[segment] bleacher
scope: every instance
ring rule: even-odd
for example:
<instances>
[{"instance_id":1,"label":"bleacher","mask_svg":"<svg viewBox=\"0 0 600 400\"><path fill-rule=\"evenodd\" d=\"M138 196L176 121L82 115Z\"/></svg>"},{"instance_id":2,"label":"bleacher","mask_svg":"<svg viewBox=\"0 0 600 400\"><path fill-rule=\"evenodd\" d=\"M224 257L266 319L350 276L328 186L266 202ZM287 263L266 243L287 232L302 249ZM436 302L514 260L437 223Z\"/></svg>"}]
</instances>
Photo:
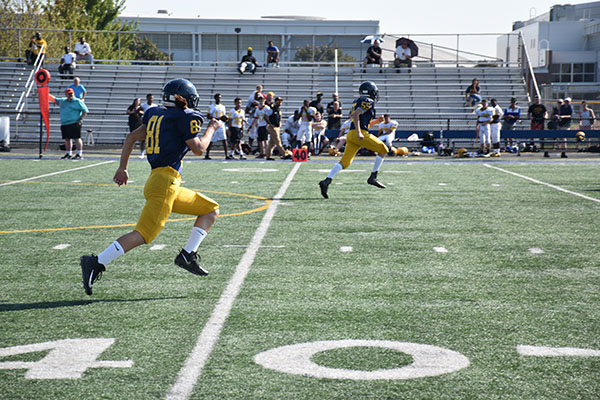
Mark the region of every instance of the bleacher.
<instances>
[{"instance_id":1,"label":"bleacher","mask_svg":"<svg viewBox=\"0 0 600 400\"><path fill-rule=\"evenodd\" d=\"M144 102L146 93L154 93L156 102L160 101L161 88L168 80L181 77L191 80L199 90L201 110L205 113L216 92L223 94L223 102L228 109L233 106L233 98L240 96L245 103L257 84L262 84L266 91L272 91L284 98L283 111L286 118L307 99L313 99L317 91L324 92L323 105L331 100L331 95L335 90L334 67L313 67L303 66L260 69L254 74L240 75L234 66L199 66L195 67L144 65L119 65L97 64L93 71L88 64L80 64L75 72L87 90L86 103L90 111L84 122L84 130L91 129L98 144L121 144L128 131L126 109L137 96ZM518 67L441 67L418 65L409 71L405 67L399 74L391 67L379 74L379 68L368 68L366 73L361 72L362 68L341 67L338 72L339 95L345 112L349 110L352 102L357 96L357 88L363 80L373 80L380 88L380 99L376 107L379 114L388 113L399 122L399 130L428 130L437 131L448 128L460 130L474 129L475 124L471 109L464 106L464 91L474 77L479 78L484 98L497 98L501 106L506 107L510 97L516 97L523 108L528 104L526 89ZM37 142L39 135L39 108L35 87L28 100L25 115L16 123L14 110L28 77L31 67L22 63L0 62L0 115L9 115L11 120L11 141L15 143ZM72 79L60 79L56 64L47 63L46 67L51 73L50 92L61 97L66 87L72 83ZM58 106L51 105L51 142L61 142Z\"/></svg>"}]
</instances>

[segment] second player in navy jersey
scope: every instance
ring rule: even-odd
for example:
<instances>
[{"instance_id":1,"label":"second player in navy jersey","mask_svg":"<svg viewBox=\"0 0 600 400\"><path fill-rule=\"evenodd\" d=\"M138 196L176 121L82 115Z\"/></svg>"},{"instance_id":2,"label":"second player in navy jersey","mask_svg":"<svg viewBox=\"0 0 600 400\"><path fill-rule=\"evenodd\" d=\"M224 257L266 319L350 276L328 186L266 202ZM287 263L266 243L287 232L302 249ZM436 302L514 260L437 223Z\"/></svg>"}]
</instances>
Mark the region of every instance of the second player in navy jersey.
<instances>
[{"instance_id":1,"label":"second player in navy jersey","mask_svg":"<svg viewBox=\"0 0 600 400\"><path fill-rule=\"evenodd\" d=\"M377 180L378 172L388 151L387 146L374 135L370 134L368 130L372 125L379 123L383 121L383 117L375 118L376 114L374 107L375 103L378 99L378 88L373 82L367 81L361 84L359 88L360 97L353 104L350 116L352 123L349 131L346 136L346 146L343 155L338 163L334 165L326 178L319 182L321 193L324 198L328 198L328 188L336 174L350 166L359 150L363 147L377 153L374 165L370 176L366 182L381 189L386 187Z\"/></svg>"},{"instance_id":2,"label":"second player in navy jersey","mask_svg":"<svg viewBox=\"0 0 600 400\"><path fill-rule=\"evenodd\" d=\"M163 90L163 107L150 108L144 115L142 125L128 135L123 146L119 167L112 180L120 186L127 184L129 177L127 168L130 155L136 142L146 140L147 159L151 167L151 172L144 187L144 195L146 202L134 230L120 237L98 255L83 255L80 260L83 284L86 294L92 295L92 285L105 270L106 265L135 247L150 243L160 232L172 212L197 216L188 241L175 259L175 264L196 275L208 275L207 271L199 265L196 251L219 215L219 205L208 197L181 186L182 159L189 150L201 156L209 145L215 130L220 124L212 118L204 135L199 137L204 119L200 113L194 110L198 101L198 94L193 84L185 79L175 79L167 83Z\"/></svg>"}]
</instances>

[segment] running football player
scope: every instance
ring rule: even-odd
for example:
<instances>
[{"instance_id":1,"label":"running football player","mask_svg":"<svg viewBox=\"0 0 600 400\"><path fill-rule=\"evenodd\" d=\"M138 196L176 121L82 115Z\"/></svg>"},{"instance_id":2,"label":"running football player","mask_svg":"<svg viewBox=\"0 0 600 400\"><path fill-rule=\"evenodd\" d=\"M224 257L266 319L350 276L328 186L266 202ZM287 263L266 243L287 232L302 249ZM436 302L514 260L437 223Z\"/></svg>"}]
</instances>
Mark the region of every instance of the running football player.
<instances>
[{"instance_id":1,"label":"running football player","mask_svg":"<svg viewBox=\"0 0 600 400\"><path fill-rule=\"evenodd\" d=\"M143 124L128 135L123 146L119 166L113 178L114 182L120 186L127 184L129 179L127 168L131 151L137 141L145 140L147 151L147 159L151 167L151 172L143 190L146 202L134 230L120 237L98 255L85 255L80 258L83 286L87 295L92 295L92 286L105 270L106 265L135 247L152 242L163 228L171 212L197 216L188 241L175 259L175 264L196 275L208 275L207 271L198 264L197 249L218 217L220 205L208 197L181 186L182 159L189 150L199 156L206 150L219 123L215 120L211 120L204 135L199 137L204 118L195 108L198 102L198 94L193 84L185 79L175 79L167 83L163 89L163 107L150 108L144 113Z\"/></svg>"},{"instance_id":2,"label":"running football player","mask_svg":"<svg viewBox=\"0 0 600 400\"><path fill-rule=\"evenodd\" d=\"M329 173L326 179L319 182L321 193L324 198L328 198L328 187L337 173L349 167L353 161L358 151L363 147L377 153L371 174L367 181L368 184L381 188L385 188L385 186L377 180L378 172L388 152L387 146L375 136L369 133L368 128L383 121L383 117L375 118L376 112L374 108L375 103L378 99L378 89L374 82L366 81L360 85L359 90L360 97L353 102L350 118L352 122L350 129L346 136L346 144L344 153L339 162L335 164Z\"/></svg>"}]
</instances>

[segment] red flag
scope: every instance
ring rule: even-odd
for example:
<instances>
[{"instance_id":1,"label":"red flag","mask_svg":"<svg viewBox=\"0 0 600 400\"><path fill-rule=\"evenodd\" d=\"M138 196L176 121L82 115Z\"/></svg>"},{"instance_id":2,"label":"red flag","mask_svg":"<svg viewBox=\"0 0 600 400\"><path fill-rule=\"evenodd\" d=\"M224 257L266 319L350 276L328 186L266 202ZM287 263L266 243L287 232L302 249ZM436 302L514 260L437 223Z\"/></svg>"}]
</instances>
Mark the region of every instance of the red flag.
<instances>
[{"instance_id":1,"label":"red flag","mask_svg":"<svg viewBox=\"0 0 600 400\"><path fill-rule=\"evenodd\" d=\"M38 84L38 98L40 107L40 111L46 128L47 135L47 139L44 151L46 151L48 146L50 133L49 112L49 103L50 97L54 102L54 98L49 93L49 89L48 85L50 80L50 72L44 69L39 69L35 76L35 79Z\"/></svg>"}]
</instances>

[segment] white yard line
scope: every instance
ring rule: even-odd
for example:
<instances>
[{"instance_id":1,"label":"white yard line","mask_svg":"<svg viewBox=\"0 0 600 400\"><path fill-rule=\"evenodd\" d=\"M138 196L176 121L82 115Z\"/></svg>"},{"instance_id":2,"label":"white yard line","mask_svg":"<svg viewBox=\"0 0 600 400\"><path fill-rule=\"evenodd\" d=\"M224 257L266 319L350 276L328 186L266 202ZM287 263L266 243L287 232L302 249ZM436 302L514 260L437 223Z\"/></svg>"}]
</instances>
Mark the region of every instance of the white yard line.
<instances>
[{"instance_id":1,"label":"white yard line","mask_svg":"<svg viewBox=\"0 0 600 400\"><path fill-rule=\"evenodd\" d=\"M239 292L265 236L279 204L279 199L283 197L301 163L296 164L286 178L266 212L235 272L228 284L200 335L195 346L178 375L177 380L170 390L166 397L167 400L173 400L188 399L192 393L194 387L210 355Z\"/></svg>"},{"instance_id":2,"label":"white yard line","mask_svg":"<svg viewBox=\"0 0 600 400\"><path fill-rule=\"evenodd\" d=\"M495 169L500 171L506 173L528 180L532 182L546 186L554 189L560 191L592 201L600 203L600 199L595 198L562 188L562 187L540 181L536 179L523 175L513 172L494 166L487 164L482 164L489 168Z\"/></svg>"},{"instance_id":3,"label":"white yard line","mask_svg":"<svg viewBox=\"0 0 600 400\"><path fill-rule=\"evenodd\" d=\"M0 184L0 186L5 186L20 183L37 179L46 177L65 173L83 169L115 162L114 160L109 160L111 161L106 161L99 163L69 169L41 175L33 177L23 179Z\"/></svg>"}]
</instances>

